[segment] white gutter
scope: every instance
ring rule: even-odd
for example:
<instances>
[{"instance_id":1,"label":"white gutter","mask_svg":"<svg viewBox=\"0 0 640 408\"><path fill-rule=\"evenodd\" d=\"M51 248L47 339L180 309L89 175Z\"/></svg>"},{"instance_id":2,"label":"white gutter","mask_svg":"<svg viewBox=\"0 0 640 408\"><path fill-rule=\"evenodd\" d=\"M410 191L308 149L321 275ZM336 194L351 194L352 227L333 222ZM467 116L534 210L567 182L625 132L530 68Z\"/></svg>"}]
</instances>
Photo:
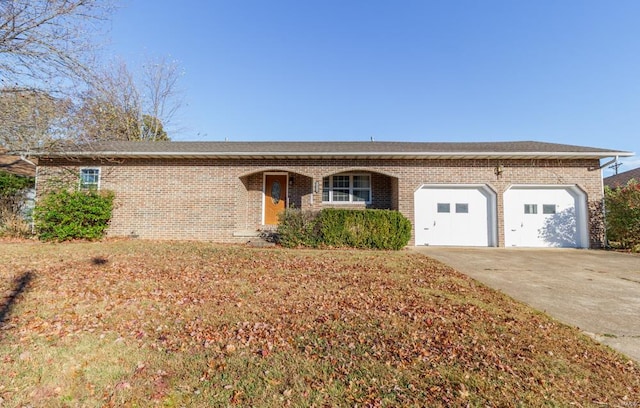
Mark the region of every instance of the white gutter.
<instances>
[{"instance_id":1,"label":"white gutter","mask_svg":"<svg viewBox=\"0 0 640 408\"><path fill-rule=\"evenodd\" d=\"M533 156L556 157L583 157L587 158L626 157L632 156L636 153L619 151L611 152L422 152L303 152L188 152L152 152L148 151L140 152L105 151L82 151L80 152L71 152L36 155L42 157L142 157L146 156L153 157L178 157L193 156L205 157L209 156L216 157L250 157L254 156L277 157L287 156L302 157L316 156L345 157L374 156L383 157L398 156L419 158L448 156L453 157L511 157L524 158Z\"/></svg>"}]
</instances>

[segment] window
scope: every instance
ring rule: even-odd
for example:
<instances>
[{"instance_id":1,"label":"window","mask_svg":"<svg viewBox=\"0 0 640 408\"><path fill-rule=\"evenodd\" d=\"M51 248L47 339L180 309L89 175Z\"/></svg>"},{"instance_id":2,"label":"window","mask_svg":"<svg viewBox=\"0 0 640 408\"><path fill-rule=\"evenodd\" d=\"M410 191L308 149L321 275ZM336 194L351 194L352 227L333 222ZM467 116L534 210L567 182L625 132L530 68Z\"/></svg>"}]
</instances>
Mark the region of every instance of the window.
<instances>
[{"instance_id":1,"label":"window","mask_svg":"<svg viewBox=\"0 0 640 408\"><path fill-rule=\"evenodd\" d=\"M99 189L100 169L96 168L85 168L80 170L80 189Z\"/></svg>"},{"instance_id":2,"label":"window","mask_svg":"<svg viewBox=\"0 0 640 408\"><path fill-rule=\"evenodd\" d=\"M350 202L350 176L337 175L332 177L333 184L332 195L332 201L339 202Z\"/></svg>"},{"instance_id":3,"label":"window","mask_svg":"<svg viewBox=\"0 0 640 408\"><path fill-rule=\"evenodd\" d=\"M555 214L556 212L556 206L553 204L543 204L543 214Z\"/></svg>"},{"instance_id":4,"label":"window","mask_svg":"<svg viewBox=\"0 0 640 408\"><path fill-rule=\"evenodd\" d=\"M370 202L370 177L367 175L353 175L353 187L352 189L353 201L362 202Z\"/></svg>"},{"instance_id":5,"label":"window","mask_svg":"<svg viewBox=\"0 0 640 408\"><path fill-rule=\"evenodd\" d=\"M456 213L467 213L469 212L468 203L456 203Z\"/></svg>"},{"instance_id":6,"label":"window","mask_svg":"<svg viewBox=\"0 0 640 408\"><path fill-rule=\"evenodd\" d=\"M440 213L450 213L450 204L448 203L437 203L437 212Z\"/></svg>"},{"instance_id":7,"label":"window","mask_svg":"<svg viewBox=\"0 0 640 408\"><path fill-rule=\"evenodd\" d=\"M354 174L341 174L323 178L323 185L322 198L323 202L350 203L359 202L366 203L370 203L371 199L371 184L370 175Z\"/></svg>"},{"instance_id":8,"label":"window","mask_svg":"<svg viewBox=\"0 0 640 408\"><path fill-rule=\"evenodd\" d=\"M537 204L524 204L524 214L537 214Z\"/></svg>"}]
</instances>

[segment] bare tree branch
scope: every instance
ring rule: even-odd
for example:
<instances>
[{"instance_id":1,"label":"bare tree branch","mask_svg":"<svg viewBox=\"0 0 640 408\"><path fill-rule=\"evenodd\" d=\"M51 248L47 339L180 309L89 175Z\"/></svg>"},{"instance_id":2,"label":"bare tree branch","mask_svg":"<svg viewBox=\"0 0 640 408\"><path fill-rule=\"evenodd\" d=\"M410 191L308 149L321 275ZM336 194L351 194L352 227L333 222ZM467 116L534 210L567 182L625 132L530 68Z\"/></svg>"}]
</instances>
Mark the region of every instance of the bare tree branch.
<instances>
[{"instance_id":1,"label":"bare tree branch","mask_svg":"<svg viewBox=\"0 0 640 408\"><path fill-rule=\"evenodd\" d=\"M44 92L28 89L14 88L0 90L0 146L10 151L17 152L28 152L41 149L48 149L61 140L66 136L66 121L71 103L68 99L55 98Z\"/></svg>"},{"instance_id":2,"label":"bare tree branch","mask_svg":"<svg viewBox=\"0 0 640 408\"><path fill-rule=\"evenodd\" d=\"M69 85L70 80L85 79L90 71L89 67L96 45L90 40L101 27L101 23L109 17L113 9L110 0L0 0L0 86L4 88L31 88L45 90L51 94L59 92L64 85Z\"/></svg>"},{"instance_id":3,"label":"bare tree branch","mask_svg":"<svg viewBox=\"0 0 640 408\"><path fill-rule=\"evenodd\" d=\"M0 0L0 147L14 151L31 152L35 150L50 150L56 146L93 143L106 140L168 140L166 129L183 102L177 84L182 74L179 64L166 58L151 59L143 66L141 80L136 82L124 63L100 68L93 61L96 56L96 33L113 11L112 0Z\"/></svg>"},{"instance_id":4,"label":"bare tree branch","mask_svg":"<svg viewBox=\"0 0 640 408\"><path fill-rule=\"evenodd\" d=\"M147 138L153 140L154 136L162 133L163 127L170 132L175 117L178 111L182 108L183 102L183 96L182 91L179 87L179 80L183 74L182 68L178 62L164 57L149 59L143 66L142 89L144 105L145 106L144 113L154 118Z\"/></svg>"},{"instance_id":5,"label":"bare tree branch","mask_svg":"<svg viewBox=\"0 0 640 408\"><path fill-rule=\"evenodd\" d=\"M166 127L182 104L177 86L182 73L176 61L168 62L164 59L156 59L144 66L141 80L137 83L124 62L103 69L93 76L89 90L82 95L80 105L76 112L77 141L85 143L108 140L143 140L158 141L169 140Z\"/></svg>"},{"instance_id":6,"label":"bare tree branch","mask_svg":"<svg viewBox=\"0 0 640 408\"><path fill-rule=\"evenodd\" d=\"M138 140L141 130L142 110L141 99L133 77L125 63L121 61L116 65L108 66L100 71L93 74L89 89L81 95L75 116L75 128L77 132L74 139L80 143L88 143L107 140Z\"/></svg>"}]
</instances>

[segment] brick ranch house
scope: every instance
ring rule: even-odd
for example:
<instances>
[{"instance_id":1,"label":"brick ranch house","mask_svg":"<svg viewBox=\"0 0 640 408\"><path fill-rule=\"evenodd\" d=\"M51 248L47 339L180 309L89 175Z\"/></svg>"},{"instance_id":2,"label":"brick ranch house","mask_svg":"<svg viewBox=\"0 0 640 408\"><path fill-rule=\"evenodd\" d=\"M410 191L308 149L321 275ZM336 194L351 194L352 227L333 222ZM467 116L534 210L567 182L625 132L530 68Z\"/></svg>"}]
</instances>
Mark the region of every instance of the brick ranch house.
<instances>
[{"instance_id":1,"label":"brick ranch house","mask_svg":"<svg viewBox=\"0 0 640 408\"><path fill-rule=\"evenodd\" d=\"M399 142L106 142L84 150L38 154L37 184L40 195L51 180L71 174L79 188L109 189L115 192L116 201L108 235L160 239L203 240L222 242L243 242L258 230L275 226L278 221L277 214L287 206L307 210L319 210L326 207L391 209L399 211L412 221L413 229L411 245L567 247L596 248L603 246L605 237L603 218L603 189L600 159L633 154L629 152L537 142L445 143Z\"/></svg>"}]
</instances>

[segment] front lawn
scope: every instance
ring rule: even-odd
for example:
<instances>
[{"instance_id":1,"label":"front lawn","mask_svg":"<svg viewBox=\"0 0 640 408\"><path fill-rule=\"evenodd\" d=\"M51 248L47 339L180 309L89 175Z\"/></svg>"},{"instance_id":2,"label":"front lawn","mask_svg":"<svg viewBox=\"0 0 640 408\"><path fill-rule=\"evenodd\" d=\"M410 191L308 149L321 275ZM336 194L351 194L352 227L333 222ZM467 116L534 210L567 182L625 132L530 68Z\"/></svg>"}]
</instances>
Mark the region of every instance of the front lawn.
<instances>
[{"instance_id":1,"label":"front lawn","mask_svg":"<svg viewBox=\"0 0 640 408\"><path fill-rule=\"evenodd\" d=\"M15 243L0 246L0 406L255 406L259 407L340 406L640 406L640 369L636 364L572 329L481 285L434 260L412 252L336 251L264 249L186 242L114 241L110 242L61 244Z\"/></svg>"}]
</instances>

